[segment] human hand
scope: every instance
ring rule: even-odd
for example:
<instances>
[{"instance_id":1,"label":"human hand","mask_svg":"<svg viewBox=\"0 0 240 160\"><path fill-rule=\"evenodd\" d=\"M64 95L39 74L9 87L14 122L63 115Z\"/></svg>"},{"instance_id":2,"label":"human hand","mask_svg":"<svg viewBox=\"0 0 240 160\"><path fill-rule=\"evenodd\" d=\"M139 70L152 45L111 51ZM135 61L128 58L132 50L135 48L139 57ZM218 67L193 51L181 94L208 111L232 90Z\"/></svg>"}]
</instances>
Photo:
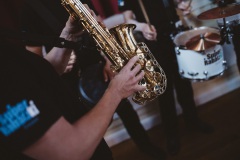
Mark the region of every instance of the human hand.
<instances>
[{"instance_id":1,"label":"human hand","mask_svg":"<svg viewBox=\"0 0 240 160\"><path fill-rule=\"evenodd\" d=\"M111 67L112 63L110 62L108 58L104 57L104 58L106 61L105 65L103 69L104 81L106 82L110 80L112 80L115 75L116 74L112 71Z\"/></svg>"},{"instance_id":2,"label":"human hand","mask_svg":"<svg viewBox=\"0 0 240 160\"><path fill-rule=\"evenodd\" d=\"M80 22L79 21L78 17L74 17L70 15L67 22L66 23L66 24L60 36L61 38L65 38L66 40L73 41L77 41L79 38L83 33L85 29L84 28ZM84 4L85 7L96 20L97 18L97 17L93 10L92 10L87 6L89 5Z\"/></svg>"},{"instance_id":3,"label":"human hand","mask_svg":"<svg viewBox=\"0 0 240 160\"><path fill-rule=\"evenodd\" d=\"M144 37L148 40L152 41L157 40L157 32L154 26L152 25L150 26L146 23L141 23L142 27L142 33Z\"/></svg>"},{"instance_id":4,"label":"human hand","mask_svg":"<svg viewBox=\"0 0 240 160\"><path fill-rule=\"evenodd\" d=\"M69 16L68 21L67 21L65 26L60 36L60 37L70 41L74 41L76 42L82 34L83 34L84 30L83 26L76 20L73 17Z\"/></svg>"},{"instance_id":5,"label":"human hand","mask_svg":"<svg viewBox=\"0 0 240 160\"><path fill-rule=\"evenodd\" d=\"M177 5L180 10L182 11L183 15L186 15L190 13L192 8L191 5L191 1L193 0L187 1L179 0L178 3L178 5Z\"/></svg>"},{"instance_id":6,"label":"human hand","mask_svg":"<svg viewBox=\"0 0 240 160\"><path fill-rule=\"evenodd\" d=\"M134 57L129 60L129 61L121 70L110 82L108 89L109 90L115 95L113 96L120 96L121 99L129 97L129 96L138 91L142 91L146 89L146 87L144 86L139 85L138 82L142 79L144 75L144 71L139 71L141 70L141 66L138 64L135 66L134 66L138 59L139 59L138 56L134 56Z\"/></svg>"}]
</instances>

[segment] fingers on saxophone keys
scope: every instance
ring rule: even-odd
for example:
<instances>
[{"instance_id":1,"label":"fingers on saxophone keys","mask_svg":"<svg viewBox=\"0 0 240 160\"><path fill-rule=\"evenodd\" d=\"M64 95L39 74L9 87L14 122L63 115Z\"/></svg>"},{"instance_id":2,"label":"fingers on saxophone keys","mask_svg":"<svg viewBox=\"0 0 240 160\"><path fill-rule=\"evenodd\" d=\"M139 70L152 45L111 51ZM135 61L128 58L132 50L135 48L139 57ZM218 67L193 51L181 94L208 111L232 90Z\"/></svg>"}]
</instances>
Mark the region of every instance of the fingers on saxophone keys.
<instances>
[{"instance_id":1,"label":"fingers on saxophone keys","mask_svg":"<svg viewBox=\"0 0 240 160\"><path fill-rule=\"evenodd\" d=\"M135 89L137 90L135 91L143 91L147 89L147 87L142 85L137 85Z\"/></svg>"},{"instance_id":2,"label":"fingers on saxophone keys","mask_svg":"<svg viewBox=\"0 0 240 160\"><path fill-rule=\"evenodd\" d=\"M136 66L132 68L132 72L134 76L138 74L141 69L141 65L140 64L136 64Z\"/></svg>"},{"instance_id":3,"label":"fingers on saxophone keys","mask_svg":"<svg viewBox=\"0 0 240 160\"><path fill-rule=\"evenodd\" d=\"M136 80L139 81L143 79L141 78L143 78L145 73L143 72L145 71L141 70L140 73L139 72L136 76Z\"/></svg>"},{"instance_id":4,"label":"fingers on saxophone keys","mask_svg":"<svg viewBox=\"0 0 240 160\"><path fill-rule=\"evenodd\" d=\"M129 61L125 66L126 69L127 67L130 71L132 69L134 65L137 61L139 59L138 56L134 56L134 57L129 60Z\"/></svg>"}]
</instances>

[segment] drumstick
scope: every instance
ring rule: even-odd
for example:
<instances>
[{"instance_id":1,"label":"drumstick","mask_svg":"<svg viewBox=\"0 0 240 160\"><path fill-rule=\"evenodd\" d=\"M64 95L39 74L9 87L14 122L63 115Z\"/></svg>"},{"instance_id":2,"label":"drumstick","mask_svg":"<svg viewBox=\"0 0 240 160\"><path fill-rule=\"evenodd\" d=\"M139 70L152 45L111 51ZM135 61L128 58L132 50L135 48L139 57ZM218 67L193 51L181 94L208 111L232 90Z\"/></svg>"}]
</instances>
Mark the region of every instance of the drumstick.
<instances>
[{"instance_id":1,"label":"drumstick","mask_svg":"<svg viewBox=\"0 0 240 160\"><path fill-rule=\"evenodd\" d=\"M189 8L191 6L192 0L189 0L189 4L188 5L186 8ZM183 9L180 10L185 11ZM188 0L186 0L184 1L188 1Z\"/></svg>"},{"instance_id":2,"label":"drumstick","mask_svg":"<svg viewBox=\"0 0 240 160\"><path fill-rule=\"evenodd\" d=\"M189 8L191 6L192 0L190 0L189 3L190 4L186 7Z\"/></svg>"},{"instance_id":3,"label":"drumstick","mask_svg":"<svg viewBox=\"0 0 240 160\"><path fill-rule=\"evenodd\" d=\"M152 30L151 24L148 16L146 10L142 1L143 0L138 0L140 6L143 14L146 22L149 26L150 29Z\"/></svg>"}]
</instances>

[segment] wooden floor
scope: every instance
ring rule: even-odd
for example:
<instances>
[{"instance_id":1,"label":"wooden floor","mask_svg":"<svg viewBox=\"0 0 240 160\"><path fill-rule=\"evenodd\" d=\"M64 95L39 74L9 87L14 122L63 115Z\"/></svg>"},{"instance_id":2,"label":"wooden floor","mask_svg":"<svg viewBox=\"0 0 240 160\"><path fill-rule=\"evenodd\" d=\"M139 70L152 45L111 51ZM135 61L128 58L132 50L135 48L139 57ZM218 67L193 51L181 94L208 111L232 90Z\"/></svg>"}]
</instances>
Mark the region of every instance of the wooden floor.
<instances>
[{"instance_id":1,"label":"wooden floor","mask_svg":"<svg viewBox=\"0 0 240 160\"><path fill-rule=\"evenodd\" d=\"M168 155L166 160L240 160L240 88L234 91L210 102L198 107L198 111L200 116L203 120L208 122L214 126L215 132L211 134L206 135L206 134L191 132L186 130L184 124L183 120L181 116L179 116L179 122L181 141L181 149L178 155L174 156ZM113 147L112 148L113 155L115 160L152 160L154 159L140 152L136 147L132 140L127 140ZM158 146L166 150L165 139L163 133L163 129L161 125L155 127L148 131L149 135L154 143Z\"/></svg>"}]
</instances>

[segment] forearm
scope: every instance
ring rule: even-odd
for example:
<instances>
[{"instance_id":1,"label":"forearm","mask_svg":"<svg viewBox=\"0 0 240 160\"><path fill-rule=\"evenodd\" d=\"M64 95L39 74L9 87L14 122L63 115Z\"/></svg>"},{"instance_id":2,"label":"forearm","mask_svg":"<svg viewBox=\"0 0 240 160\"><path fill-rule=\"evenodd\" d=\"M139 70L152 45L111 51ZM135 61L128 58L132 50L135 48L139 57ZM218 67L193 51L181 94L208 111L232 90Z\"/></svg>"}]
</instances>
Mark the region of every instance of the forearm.
<instances>
[{"instance_id":1,"label":"forearm","mask_svg":"<svg viewBox=\"0 0 240 160\"><path fill-rule=\"evenodd\" d=\"M116 14L103 20L103 24L108 28L111 28L120 24L126 23L125 22L124 15L122 14Z\"/></svg>"},{"instance_id":2,"label":"forearm","mask_svg":"<svg viewBox=\"0 0 240 160\"><path fill-rule=\"evenodd\" d=\"M73 50L72 49L64 48L53 47L50 51L45 57L53 66L57 72L61 75L65 70L68 63L70 57ZM60 37L66 39L64 40L72 41L76 41L76 37L72 34L68 32L69 31L65 29L67 28L64 28L60 36Z\"/></svg>"},{"instance_id":3,"label":"forearm","mask_svg":"<svg viewBox=\"0 0 240 160\"><path fill-rule=\"evenodd\" d=\"M78 135L83 135L83 133L85 137L81 142L82 145L89 149L87 152L88 155L92 155L98 145L102 139L102 138L106 132L107 128L108 128L117 107L121 100L116 97L112 92L106 92L99 102L98 103L86 116L82 117L80 121L77 122L73 125L77 128L79 128L79 132ZM83 131L82 127L83 128L85 129Z\"/></svg>"},{"instance_id":4,"label":"forearm","mask_svg":"<svg viewBox=\"0 0 240 160\"><path fill-rule=\"evenodd\" d=\"M54 47L44 58L50 62L57 72L57 73L61 75L65 70L67 65L72 52L72 49L60 48Z\"/></svg>"},{"instance_id":5,"label":"forearm","mask_svg":"<svg viewBox=\"0 0 240 160\"><path fill-rule=\"evenodd\" d=\"M136 26L135 30L138 31L139 31L143 32L143 28L145 24L145 23L138 22L136 19L135 14L130 10L128 10L124 12L123 13L125 21L125 23L130 24L135 24Z\"/></svg>"},{"instance_id":6,"label":"forearm","mask_svg":"<svg viewBox=\"0 0 240 160\"><path fill-rule=\"evenodd\" d=\"M113 115L120 100L117 95L114 95L113 92L106 92L98 104L90 111L73 124L68 123L63 117L58 120L42 137L42 138L26 149L25 148L24 153L36 159L40 159L45 160L49 159L68 160L68 159L75 160L86 160L90 159L103 137L109 125Z\"/></svg>"},{"instance_id":7,"label":"forearm","mask_svg":"<svg viewBox=\"0 0 240 160\"><path fill-rule=\"evenodd\" d=\"M143 29L146 23L142 23L137 21L133 19L130 19L126 21L126 23L131 24L135 24L136 26L135 30L138 31L144 32L142 31L145 29Z\"/></svg>"}]
</instances>

